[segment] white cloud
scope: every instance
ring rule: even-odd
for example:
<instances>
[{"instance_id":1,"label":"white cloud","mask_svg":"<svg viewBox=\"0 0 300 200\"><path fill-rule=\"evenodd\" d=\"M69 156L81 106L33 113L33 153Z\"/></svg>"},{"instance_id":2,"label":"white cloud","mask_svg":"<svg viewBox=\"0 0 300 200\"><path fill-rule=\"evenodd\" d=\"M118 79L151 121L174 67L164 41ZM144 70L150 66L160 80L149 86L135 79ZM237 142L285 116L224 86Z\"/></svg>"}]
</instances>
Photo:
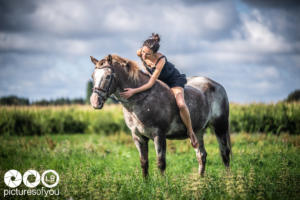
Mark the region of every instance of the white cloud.
<instances>
[{"instance_id":1,"label":"white cloud","mask_svg":"<svg viewBox=\"0 0 300 200\"><path fill-rule=\"evenodd\" d=\"M110 10L110 12L105 16L103 20L104 22L104 28L108 28L110 31L125 32L131 32L136 31L144 24L142 24L140 16L136 16L134 15L135 13L128 12L128 10L125 10L127 9L120 6L116 6L114 9Z\"/></svg>"},{"instance_id":2,"label":"white cloud","mask_svg":"<svg viewBox=\"0 0 300 200\"><path fill-rule=\"evenodd\" d=\"M191 4L177 0L172 2L166 1L134 1L127 0L99 1L95 0L85 1L55 1L37 2L37 9L26 20L30 29L25 31L0 31L0 54L1 74L10 75L11 79L2 76L0 92L1 95L16 91L29 96L55 97L64 94L68 96L84 95L86 82L90 77L92 66L89 60L89 54L99 58L103 57L109 53L117 53L124 57L137 60L135 53L145 39L153 32L161 33L161 51L184 73L191 75L203 75L212 77L225 86L232 101L248 101L278 98L289 88L289 80L294 80L293 85L300 84L295 77L300 74L299 41L290 42L285 35L274 30L275 21L260 10L237 10L233 1L213 1ZM6 69L11 66L7 57L12 55L15 60L27 60L20 71L16 72ZM17 90L15 83L16 79L20 79L22 84L27 86L31 85L30 90L23 86ZM279 26L284 28L288 18L282 17ZM45 93L37 92L41 83L45 88ZM35 73L25 73L32 70L31 66L36 67ZM275 95L274 89L282 93ZM74 84L79 90L73 91ZM284 76L282 76L282 68L285 68ZM46 64L42 63L47 56ZM274 83L273 79L281 79Z\"/></svg>"},{"instance_id":3,"label":"white cloud","mask_svg":"<svg viewBox=\"0 0 300 200\"><path fill-rule=\"evenodd\" d=\"M260 79L270 78L271 79L275 79L279 78L279 73L277 69L275 67L269 66L270 67L260 68L262 69L256 72L256 77Z\"/></svg>"}]
</instances>

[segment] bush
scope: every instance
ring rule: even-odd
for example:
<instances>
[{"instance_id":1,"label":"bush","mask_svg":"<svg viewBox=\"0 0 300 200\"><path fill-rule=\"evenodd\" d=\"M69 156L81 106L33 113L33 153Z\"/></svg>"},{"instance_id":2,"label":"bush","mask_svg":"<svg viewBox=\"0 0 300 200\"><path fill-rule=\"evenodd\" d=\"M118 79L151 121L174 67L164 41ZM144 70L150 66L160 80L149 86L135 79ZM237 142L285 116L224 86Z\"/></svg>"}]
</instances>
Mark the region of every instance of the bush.
<instances>
[{"instance_id":1,"label":"bush","mask_svg":"<svg viewBox=\"0 0 300 200\"><path fill-rule=\"evenodd\" d=\"M25 98L23 98L12 95L12 96L1 97L0 100L0 105L29 105L30 103L29 104L29 99Z\"/></svg>"},{"instance_id":2,"label":"bush","mask_svg":"<svg viewBox=\"0 0 300 200\"><path fill-rule=\"evenodd\" d=\"M286 101L289 102L300 101L300 89L296 90L290 93L287 98Z\"/></svg>"},{"instance_id":3,"label":"bush","mask_svg":"<svg viewBox=\"0 0 300 200\"><path fill-rule=\"evenodd\" d=\"M239 132L241 131L253 133L254 132L264 132L278 134L283 132L287 132L293 134L300 134L300 103L281 103L283 102L275 104L252 104L244 105L230 104L230 126L231 132Z\"/></svg>"}]
</instances>

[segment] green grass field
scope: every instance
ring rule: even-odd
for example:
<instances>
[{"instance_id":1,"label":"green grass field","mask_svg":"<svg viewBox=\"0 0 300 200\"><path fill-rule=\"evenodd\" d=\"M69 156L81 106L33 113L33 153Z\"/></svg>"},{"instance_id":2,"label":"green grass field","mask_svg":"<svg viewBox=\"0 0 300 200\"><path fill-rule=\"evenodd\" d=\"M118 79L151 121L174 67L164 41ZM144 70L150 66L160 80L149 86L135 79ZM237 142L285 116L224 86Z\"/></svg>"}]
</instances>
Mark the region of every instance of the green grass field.
<instances>
[{"instance_id":1,"label":"green grass field","mask_svg":"<svg viewBox=\"0 0 300 200\"><path fill-rule=\"evenodd\" d=\"M200 178L197 173L198 165L194 151L187 140L179 141L167 141L167 167L165 176L161 176L156 166L156 160L153 142L149 145L150 176L147 180L143 180L140 167L138 153L130 136L123 133L110 135L81 134L67 135L25 136L0 136L0 153L1 199L9 199L15 196L8 196L4 198L3 189L8 188L3 181L4 173L11 169L15 169L23 173L29 169L35 169L41 173L47 169L54 169L60 174L60 182L55 189L59 189L61 195L48 197L47 199L151 199L300 199L300 148L300 136L284 134L278 136L266 134L247 134L243 133L232 135L233 153L231 172L226 172L220 158L218 146L215 136L210 134L205 136L205 143L208 154L207 161L207 170L204 178ZM43 199L43 196L22 196L17 199ZM27 189L22 183L18 188ZM36 188L42 188L41 184Z\"/></svg>"}]
</instances>

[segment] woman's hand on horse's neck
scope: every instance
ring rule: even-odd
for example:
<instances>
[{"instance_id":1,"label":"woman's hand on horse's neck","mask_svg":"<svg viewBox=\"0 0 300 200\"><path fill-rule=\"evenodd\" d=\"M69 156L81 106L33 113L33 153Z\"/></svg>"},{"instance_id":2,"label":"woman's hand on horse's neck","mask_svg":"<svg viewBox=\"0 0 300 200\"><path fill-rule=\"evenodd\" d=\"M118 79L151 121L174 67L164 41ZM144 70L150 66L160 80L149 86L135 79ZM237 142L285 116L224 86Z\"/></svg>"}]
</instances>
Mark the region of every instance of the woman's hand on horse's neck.
<instances>
[{"instance_id":1,"label":"woman's hand on horse's neck","mask_svg":"<svg viewBox=\"0 0 300 200\"><path fill-rule=\"evenodd\" d=\"M166 60L164 59L160 59L156 66L156 68L154 72L151 76L147 83L146 83L139 87L135 88L129 88L124 87L124 92L122 92L121 91L120 96L127 99L129 98L133 95L137 93L139 93L145 91L149 89L154 85L160 74L165 64Z\"/></svg>"}]
</instances>

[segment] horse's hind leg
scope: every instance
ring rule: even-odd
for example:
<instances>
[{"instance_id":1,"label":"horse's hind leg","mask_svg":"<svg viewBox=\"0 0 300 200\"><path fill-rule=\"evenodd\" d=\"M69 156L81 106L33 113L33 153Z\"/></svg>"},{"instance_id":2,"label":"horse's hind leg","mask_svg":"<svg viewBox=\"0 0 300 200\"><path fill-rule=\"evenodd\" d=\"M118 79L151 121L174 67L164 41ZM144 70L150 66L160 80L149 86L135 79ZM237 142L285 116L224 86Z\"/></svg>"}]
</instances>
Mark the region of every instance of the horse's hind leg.
<instances>
[{"instance_id":1,"label":"horse's hind leg","mask_svg":"<svg viewBox=\"0 0 300 200\"><path fill-rule=\"evenodd\" d=\"M143 177L147 177L148 175L148 142L149 139L145 137L139 137L134 134L131 135L133 135L133 139L136 146L139 152L140 157L140 161L143 173Z\"/></svg>"},{"instance_id":2,"label":"horse's hind leg","mask_svg":"<svg viewBox=\"0 0 300 200\"><path fill-rule=\"evenodd\" d=\"M229 128L228 117L221 117L217 119L216 119L213 124L215 132L219 145L221 156L224 164L228 169L230 164L231 145L230 141Z\"/></svg>"},{"instance_id":3,"label":"horse's hind leg","mask_svg":"<svg viewBox=\"0 0 300 200\"><path fill-rule=\"evenodd\" d=\"M154 139L155 148L157 157L157 162L158 168L159 168L162 175L164 175L164 172L166 168L166 156L165 158L166 152L166 138L164 137L159 136L155 136Z\"/></svg>"},{"instance_id":4,"label":"horse's hind leg","mask_svg":"<svg viewBox=\"0 0 300 200\"><path fill-rule=\"evenodd\" d=\"M196 134L199 145L198 148L195 148L196 154L197 159L199 164L199 171L198 171L201 176L204 176L206 161L207 153L204 146L204 141L203 139L204 131L202 131L204 130L200 131Z\"/></svg>"}]
</instances>

